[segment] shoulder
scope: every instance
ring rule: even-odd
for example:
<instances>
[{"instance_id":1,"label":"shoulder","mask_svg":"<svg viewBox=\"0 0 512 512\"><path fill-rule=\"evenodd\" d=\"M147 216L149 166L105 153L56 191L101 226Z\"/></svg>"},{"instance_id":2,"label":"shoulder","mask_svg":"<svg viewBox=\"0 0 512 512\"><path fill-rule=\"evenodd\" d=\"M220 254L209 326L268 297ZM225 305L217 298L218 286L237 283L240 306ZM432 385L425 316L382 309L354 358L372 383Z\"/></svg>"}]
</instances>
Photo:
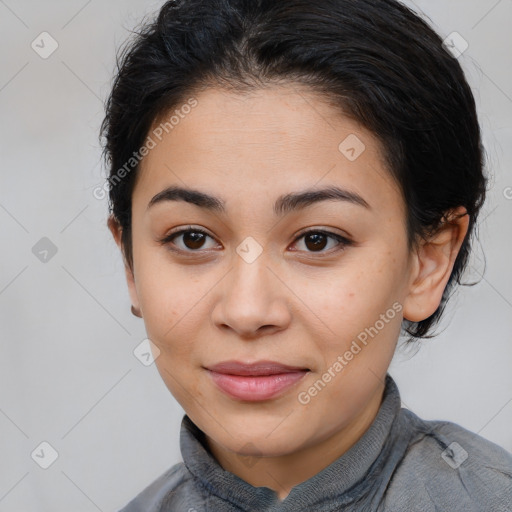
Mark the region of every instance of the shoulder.
<instances>
[{"instance_id":1,"label":"shoulder","mask_svg":"<svg viewBox=\"0 0 512 512\"><path fill-rule=\"evenodd\" d=\"M454 423L445 421L424 421L406 408L399 413L412 431L411 441L393 476L388 496L392 501L398 499L402 510L427 512L441 510L472 512L512 512L512 454L494 443ZM412 487L416 491L410 494Z\"/></svg>"},{"instance_id":2,"label":"shoulder","mask_svg":"<svg viewBox=\"0 0 512 512\"><path fill-rule=\"evenodd\" d=\"M118 512L153 512L160 511L162 502L167 499L168 495L187 483L188 473L183 462L179 462L167 470L143 490L133 499Z\"/></svg>"}]
</instances>

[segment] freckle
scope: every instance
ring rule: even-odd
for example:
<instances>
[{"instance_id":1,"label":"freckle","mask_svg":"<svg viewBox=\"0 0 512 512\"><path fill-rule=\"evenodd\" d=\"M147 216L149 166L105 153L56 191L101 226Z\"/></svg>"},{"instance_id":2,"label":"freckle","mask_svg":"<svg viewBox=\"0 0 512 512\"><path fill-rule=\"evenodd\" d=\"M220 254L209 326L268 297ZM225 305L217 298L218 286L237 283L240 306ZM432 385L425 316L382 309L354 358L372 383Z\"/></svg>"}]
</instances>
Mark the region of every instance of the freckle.
<instances>
[{"instance_id":1,"label":"freckle","mask_svg":"<svg viewBox=\"0 0 512 512\"><path fill-rule=\"evenodd\" d=\"M353 297L354 295L354 293L349 293L349 297Z\"/></svg>"}]
</instances>

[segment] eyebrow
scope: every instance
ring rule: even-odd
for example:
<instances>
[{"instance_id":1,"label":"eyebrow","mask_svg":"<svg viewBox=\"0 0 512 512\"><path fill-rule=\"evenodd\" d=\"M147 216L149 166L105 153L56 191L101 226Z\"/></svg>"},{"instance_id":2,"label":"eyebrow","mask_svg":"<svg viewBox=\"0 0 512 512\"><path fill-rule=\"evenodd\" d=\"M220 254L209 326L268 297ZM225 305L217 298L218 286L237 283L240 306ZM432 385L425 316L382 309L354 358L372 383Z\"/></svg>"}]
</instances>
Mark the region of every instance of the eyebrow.
<instances>
[{"instance_id":1,"label":"eyebrow","mask_svg":"<svg viewBox=\"0 0 512 512\"><path fill-rule=\"evenodd\" d=\"M369 203L362 197L358 194L335 186L331 186L323 189L312 189L286 194L279 197L276 201L273 209L275 215L285 215L291 212L299 210L320 202L331 200L342 201L358 205L371 210ZM219 198L197 190L173 185L163 190L155 195L148 204L147 209L149 209L156 204L168 201L183 201L213 212L225 215L226 211L225 201Z\"/></svg>"}]
</instances>

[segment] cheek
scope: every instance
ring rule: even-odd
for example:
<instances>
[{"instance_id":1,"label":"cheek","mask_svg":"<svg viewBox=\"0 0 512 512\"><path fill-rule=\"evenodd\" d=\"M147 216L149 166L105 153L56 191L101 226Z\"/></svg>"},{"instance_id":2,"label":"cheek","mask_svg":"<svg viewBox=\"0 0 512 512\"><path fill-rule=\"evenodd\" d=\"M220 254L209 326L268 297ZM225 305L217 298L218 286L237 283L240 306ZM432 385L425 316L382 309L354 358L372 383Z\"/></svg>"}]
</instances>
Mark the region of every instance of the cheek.
<instances>
[{"instance_id":1,"label":"cheek","mask_svg":"<svg viewBox=\"0 0 512 512\"><path fill-rule=\"evenodd\" d=\"M347 353L347 363L343 371L345 375L355 372L367 373L369 368L373 368L379 375L388 363L393 354L400 331L402 317L401 308L401 275L403 271L396 255L388 250L380 251L368 250L361 253L351 261L346 260L344 267L318 283L316 287L309 287L306 295L308 307L322 320L322 332L327 334L316 337L326 367L330 366L341 356Z\"/></svg>"},{"instance_id":2,"label":"cheek","mask_svg":"<svg viewBox=\"0 0 512 512\"><path fill-rule=\"evenodd\" d=\"M389 257L378 259L373 251L368 251L369 255L359 254L351 261L347 260L339 268L328 271L314 279L307 278L295 279L297 293L316 315L323 320L334 332L353 333L358 329L362 329L378 320L380 314L385 313L400 296L400 283L397 277L402 272Z\"/></svg>"},{"instance_id":3,"label":"cheek","mask_svg":"<svg viewBox=\"0 0 512 512\"><path fill-rule=\"evenodd\" d=\"M144 322L148 338L152 340L160 351L155 364L162 379L169 390L182 407L188 410L193 409L196 400L201 403L203 399L197 372L190 371L190 366L197 365L197 345L200 341L196 331L204 318L209 286L199 278L192 276L190 272L177 265L170 264L165 258L157 258L153 256L139 260L138 289L139 299L144 315Z\"/></svg>"},{"instance_id":4,"label":"cheek","mask_svg":"<svg viewBox=\"0 0 512 512\"><path fill-rule=\"evenodd\" d=\"M187 324L187 318L194 315L201 299L205 294L203 283L196 277L191 276L190 272L185 271L177 265L170 264L165 257L156 257L151 251L141 252L136 271L137 292L143 313L148 336L158 344L163 345L179 331L183 334L183 329Z\"/></svg>"},{"instance_id":5,"label":"cheek","mask_svg":"<svg viewBox=\"0 0 512 512\"><path fill-rule=\"evenodd\" d=\"M137 289L148 337L159 347L162 357L157 360L157 364L165 364L167 369L175 373L191 365L200 364L203 354L201 347L205 339L205 331L211 330L208 322L213 306L211 302L213 294L221 276L225 273L225 269L196 265L180 265L171 261L169 257L161 252L148 249L145 253L141 250L137 280Z\"/></svg>"}]
</instances>

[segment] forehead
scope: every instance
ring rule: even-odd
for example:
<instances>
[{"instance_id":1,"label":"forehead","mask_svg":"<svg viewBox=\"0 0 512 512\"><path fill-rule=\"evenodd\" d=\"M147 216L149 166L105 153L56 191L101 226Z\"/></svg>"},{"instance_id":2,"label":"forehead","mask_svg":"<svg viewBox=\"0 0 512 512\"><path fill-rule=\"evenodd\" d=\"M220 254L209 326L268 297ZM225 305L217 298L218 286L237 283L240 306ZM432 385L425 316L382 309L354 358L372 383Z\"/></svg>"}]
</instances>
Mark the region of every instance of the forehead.
<instances>
[{"instance_id":1,"label":"forehead","mask_svg":"<svg viewBox=\"0 0 512 512\"><path fill-rule=\"evenodd\" d=\"M147 205L155 194L172 184L186 185L226 199L227 207L233 200L252 199L272 199L295 190L336 185L359 194L380 208L390 203L400 206L401 198L399 191L384 163L382 148L378 139L352 119L326 102L318 94L300 87L277 86L241 94L219 89L208 89L193 97L192 108L178 105L155 122L148 134L154 146L142 160L134 193L134 202Z\"/></svg>"}]
</instances>

